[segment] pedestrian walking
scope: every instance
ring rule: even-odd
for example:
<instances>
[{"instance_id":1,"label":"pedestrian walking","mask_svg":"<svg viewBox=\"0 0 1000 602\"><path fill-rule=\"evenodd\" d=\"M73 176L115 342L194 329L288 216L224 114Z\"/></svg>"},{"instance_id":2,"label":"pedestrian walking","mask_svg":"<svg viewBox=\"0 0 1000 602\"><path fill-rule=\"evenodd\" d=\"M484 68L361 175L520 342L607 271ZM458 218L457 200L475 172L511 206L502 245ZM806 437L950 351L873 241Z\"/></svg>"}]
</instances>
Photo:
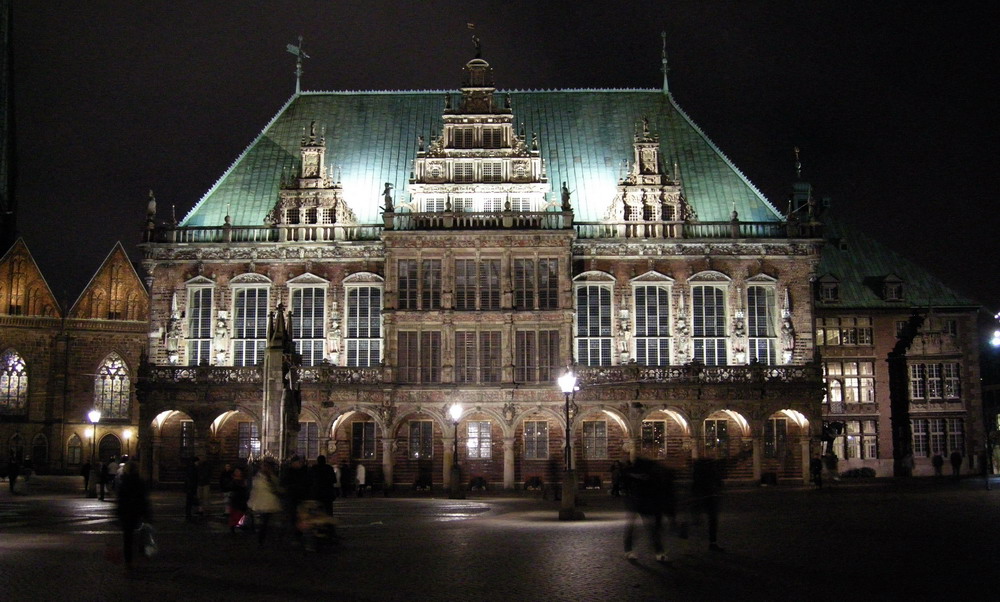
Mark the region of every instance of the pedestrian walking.
<instances>
[{"instance_id":1,"label":"pedestrian walking","mask_svg":"<svg viewBox=\"0 0 1000 602\"><path fill-rule=\"evenodd\" d=\"M722 487L722 479L720 466L718 461L710 458L700 458L694 461L692 479L692 509L697 515L705 514L708 522L709 550L720 552L724 550L717 544L718 526Z\"/></svg>"},{"instance_id":2,"label":"pedestrian walking","mask_svg":"<svg viewBox=\"0 0 1000 602\"><path fill-rule=\"evenodd\" d=\"M357 491L357 497L362 497L366 486L366 469L363 463L358 463L355 469L355 479Z\"/></svg>"},{"instance_id":3,"label":"pedestrian walking","mask_svg":"<svg viewBox=\"0 0 1000 602\"><path fill-rule=\"evenodd\" d=\"M84 480L84 490L85 496L89 489L89 483L91 475L91 465L89 460L81 465L80 474Z\"/></svg>"},{"instance_id":4,"label":"pedestrian walking","mask_svg":"<svg viewBox=\"0 0 1000 602\"><path fill-rule=\"evenodd\" d=\"M823 465L822 459L817 455L810 460L810 470L811 480L818 488L822 488L823 483L822 479Z\"/></svg>"},{"instance_id":5,"label":"pedestrian walking","mask_svg":"<svg viewBox=\"0 0 1000 602\"><path fill-rule=\"evenodd\" d=\"M228 480L227 489L227 497L226 506L228 514L228 525L232 533L235 533L237 528L242 528L245 523L245 519L248 508L248 501L249 497L248 486L244 473L239 467L232 470Z\"/></svg>"},{"instance_id":6,"label":"pedestrian walking","mask_svg":"<svg viewBox=\"0 0 1000 602\"><path fill-rule=\"evenodd\" d=\"M99 493L98 498L101 502L105 500L105 496L108 486L109 475L107 462L100 462L99 466L98 479Z\"/></svg>"},{"instance_id":7,"label":"pedestrian walking","mask_svg":"<svg viewBox=\"0 0 1000 602\"><path fill-rule=\"evenodd\" d=\"M961 467L963 456L961 452L957 449L952 452L950 458L950 462L952 466L953 470L953 477L956 481L960 479Z\"/></svg>"},{"instance_id":8,"label":"pedestrian walking","mask_svg":"<svg viewBox=\"0 0 1000 602\"><path fill-rule=\"evenodd\" d=\"M258 537L258 544L263 545L267 535L268 527L274 514L282 511L277 478L273 461L265 459L260 465L256 475L253 480L248 505L249 509L259 516L259 520L255 521Z\"/></svg>"},{"instance_id":9,"label":"pedestrian walking","mask_svg":"<svg viewBox=\"0 0 1000 602\"><path fill-rule=\"evenodd\" d=\"M211 464L207 459L198 463L197 472L197 482L198 512L199 516L204 516L209 503L210 493L211 471Z\"/></svg>"},{"instance_id":10,"label":"pedestrian walking","mask_svg":"<svg viewBox=\"0 0 1000 602\"><path fill-rule=\"evenodd\" d=\"M313 498L317 501L324 512L328 515L332 515L332 508L333 502L336 496L336 474L334 468L327 463L324 455L319 455L316 460L316 464L311 469L311 479L313 490Z\"/></svg>"},{"instance_id":11,"label":"pedestrian walking","mask_svg":"<svg viewBox=\"0 0 1000 602\"><path fill-rule=\"evenodd\" d=\"M932 458L932 465L934 469L934 473L936 477L942 477L943 473L944 457L940 454L935 454Z\"/></svg>"},{"instance_id":12,"label":"pedestrian walking","mask_svg":"<svg viewBox=\"0 0 1000 602\"><path fill-rule=\"evenodd\" d=\"M220 492L222 493L223 509L222 516L228 516L230 509L230 498L229 494L231 490L234 469L230 463L225 463L223 469L220 474L219 483Z\"/></svg>"},{"instance_id":13,"label":"pedestrian walking","mask_svg":"<svg viewBox=\"0 0 1000 602\"><path fill-rule=\"evenodd\" d=\"M636 521L641 520L646 528L655 556L656 561L665 563L669 559L664 552L662 540L662 520L665 512L673 516L675 507L673 484L673 475L653 460L640 457L623 473L622 478L627 484L626 488L627 492L626 502L628 514L624 536L624 549L626 557L630 562L638 558L633 549L633 535Z\"/></svg>"},{"instance_id":14,"label":"pedestrian walking","mask_svg":"<svg viewBox=\"0 0 1000 602\"><path fill-rule=\"evenodd\" d=\"M15 488L16 482L21 470L21 464L16 454L11 453L8 463L8 481L10 493L15 494L16 493Z\"/></svg>"},{"instance_id":15,"label":"pedestrian walking","mask_svg":"<svg viewBox=\"0 0 1000 602\"><path fill-rule=\"evenodd\" d=\"M294 454L288 464L284 468L280 482L283 490L287 522L296 538L302 535L297 526L298 508L299 504L312 496L312 491L309 470L304 464L302 458Z\"/></svg>"},{"instance_id":16,"label":"pedestrian walking","mask_svg":"<svg viewBox=\"0 0 1000 602\"><path fill-rule=\"evenodd\" d=\"M126 568L131 566L135 544L134 535L142 524L151 520L148 496L146 485L139 475L135 462L129 462L124 466L123 475L117 495L117 507L116 512L122 532L122 550Z\"/></svg>"}]
</instances>

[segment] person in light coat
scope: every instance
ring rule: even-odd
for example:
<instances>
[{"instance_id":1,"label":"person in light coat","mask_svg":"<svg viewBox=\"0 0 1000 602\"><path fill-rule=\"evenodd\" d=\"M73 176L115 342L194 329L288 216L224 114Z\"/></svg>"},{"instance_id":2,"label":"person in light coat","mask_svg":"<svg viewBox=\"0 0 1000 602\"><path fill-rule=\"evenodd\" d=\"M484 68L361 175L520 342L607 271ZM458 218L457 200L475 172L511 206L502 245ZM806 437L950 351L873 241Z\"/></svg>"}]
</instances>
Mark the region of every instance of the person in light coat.
<instances>
[{"instance_id":1,"label":"person in light coat","mask_svg":"<svg viewBox=\"0 0 1000 602\"><path fill-rule=\"evenodd\" d=\"M253 480L248 506L252 511L258 514L260 519L257 523L258 544L263 545L271 518L275 514L281 512L282 506L279 494L278 482L273 462L265 461L260 466L258 473Z\"/></svg>"}]
</instances>

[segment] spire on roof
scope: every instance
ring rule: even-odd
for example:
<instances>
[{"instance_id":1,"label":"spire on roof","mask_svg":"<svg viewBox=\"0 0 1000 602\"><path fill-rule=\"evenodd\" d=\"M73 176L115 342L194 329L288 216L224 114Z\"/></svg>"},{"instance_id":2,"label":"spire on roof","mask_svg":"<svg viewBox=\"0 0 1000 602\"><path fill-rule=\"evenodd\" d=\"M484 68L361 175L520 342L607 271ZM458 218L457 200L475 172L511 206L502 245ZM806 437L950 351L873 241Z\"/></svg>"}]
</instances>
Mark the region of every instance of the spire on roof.
<instances>
[{"instance_id":1,"label":"spire on roof","mask_svg":"<svg viewBox=\"0 0 1000 602\"><path fill-rule=\"evenodd\" d=\"M800 149L796 146L794 148L795 160L796 178L801 180L801 168L802 166L800 160Z\"/></svg>"},{"instance_id":2,"label":"spire on roof","mask_svg":"<svg viewBox=\"0 0 1000 602\"><path fill-rule=\"evenodd\" d=\"M297 96L301 91L301 77L303 73L302 62L304 58L311 58L303 51L303 38L300 34L298 38L299 45L297 46L288 43L286 47L288 52L296 56L296 88L295 92Z\"/></svg>"},{"instance_id":3,"label":"spire on roof","mask_svg":"<svg viewBox=\"0 0 1000 602\"><path fill-rule=\"evenodd\" d=\"M663 74L663 91L665 94L669 94L668 79L668 72L669 72L666 48L666 31L661 31L662 43L661 61L662 65L661 69Z\"/></svg>"}]
</instances>

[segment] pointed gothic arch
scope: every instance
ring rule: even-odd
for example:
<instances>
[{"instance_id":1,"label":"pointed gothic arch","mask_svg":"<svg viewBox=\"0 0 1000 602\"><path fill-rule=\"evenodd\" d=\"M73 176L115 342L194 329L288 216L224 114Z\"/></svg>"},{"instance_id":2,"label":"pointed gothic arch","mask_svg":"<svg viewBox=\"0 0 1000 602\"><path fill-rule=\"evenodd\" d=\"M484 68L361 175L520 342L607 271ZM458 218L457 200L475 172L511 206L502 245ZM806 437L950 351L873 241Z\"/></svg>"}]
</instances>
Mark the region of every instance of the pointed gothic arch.
<instances>
[{"instance_id":1,"label":"pointed gothic arch","mask_svg":"<svg viewBox=\"0 0 1000 602\"><path fill-rule=\"evenodd\" d=\"M131 395L132 389L130 371L128 366L122 356L116 352L110 352L104 359L96 371L94 379L94 406L102 411L102 418L113 419L129 419L131 408Z\"/></svg>"},{"instance_id":2,"label":"pointed gothic arch","mask_svg":"<svg viewBox=\"0 0 1000 602\"><path fill-rule=\"evenodd\" d=\"M0 415L19 415L27 412L28 390L28 375L26 363L17 351L12 348L4 351L0 357Z\"/></svg>"}]
</instances>

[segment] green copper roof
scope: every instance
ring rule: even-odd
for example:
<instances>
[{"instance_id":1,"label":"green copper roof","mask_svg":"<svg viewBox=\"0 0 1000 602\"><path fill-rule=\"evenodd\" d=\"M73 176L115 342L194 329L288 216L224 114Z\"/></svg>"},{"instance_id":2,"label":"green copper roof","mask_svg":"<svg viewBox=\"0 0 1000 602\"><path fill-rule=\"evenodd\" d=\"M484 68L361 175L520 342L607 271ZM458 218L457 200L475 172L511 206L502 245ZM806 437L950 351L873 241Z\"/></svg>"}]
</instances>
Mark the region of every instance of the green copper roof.
<instances>
[{"instance_id":1,"label":"green copper roof","mask_svg":"<svg viewBox=\"0 0 1000 602\"><path fill-rule=\"evenodd\" d=\"M833 276L839 283L839 302L818 302L817 307L865 308L869 309L911 307L978 307L978 303L954 291L926 270L827 213L821 217L824 227L825 243L818 272L818 277ZM883 283L890 275L898 278L903 283L903 301L887 301L883 299Z\"/></svg>"},{"instance_id":2,"label":"green copper roof","mask_svg":"<svg viewBox=\"0 0 1000 602\"><path fill-rule=\"evenodd\" d=\"M537 132L551 187L549 200L557 200L562 181L571 189L576 221L600 221L614 197L619 179L624 175L623 162L633 160L632 144L637 122L648 116L650 132L660 136L663 157L669 172L676 159L687 198L701 221L728 221L734 206L743 221L780 221L780 214L662 90L572 90L510 92L517 129L523 123L528 137ZM327 162L339 173L347 202L361 223L380 223L381 192L386 181L394 184L398 203L404 196L419 135L428 140L441 133L445 90L421 92L308 92L293 96L266 128L183 220L182 226L221 226L228 211L234 225L260 225L276 201L282 170L298 165L302 131L314 120L326 128Z\"/></svg>"}]
</instances>

